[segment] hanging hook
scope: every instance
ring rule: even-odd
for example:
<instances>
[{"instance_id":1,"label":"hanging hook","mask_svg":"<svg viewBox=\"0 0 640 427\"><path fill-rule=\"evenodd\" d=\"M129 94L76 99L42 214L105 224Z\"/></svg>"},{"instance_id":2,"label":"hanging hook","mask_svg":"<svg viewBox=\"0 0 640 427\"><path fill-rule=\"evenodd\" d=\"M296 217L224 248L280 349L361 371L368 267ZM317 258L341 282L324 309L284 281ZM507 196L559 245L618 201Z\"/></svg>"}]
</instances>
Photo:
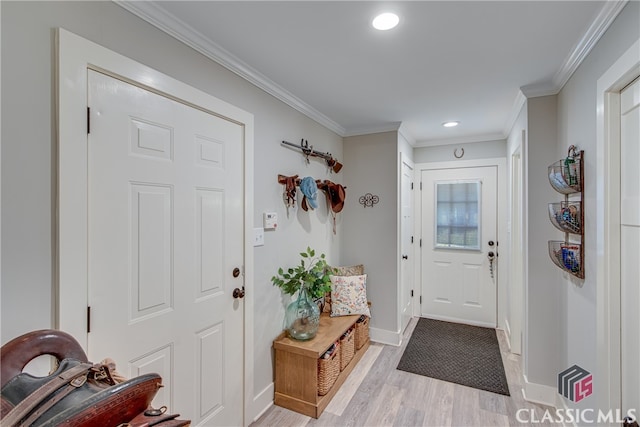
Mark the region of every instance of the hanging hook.
<instances>
[{"instance_id":1,"label":"hanging hook","mask_svg":"<svg viewBox=\"0 0 640 427\"><path fill-rule=\"evenodd\" d=\"M309 158L313 151L312 145L310 148L309 145L308 140L304 140L304 138L303 138L300 143L302 151L306 161L306 164L310 164L310 162Z\"/></svg>"}]
</instances>

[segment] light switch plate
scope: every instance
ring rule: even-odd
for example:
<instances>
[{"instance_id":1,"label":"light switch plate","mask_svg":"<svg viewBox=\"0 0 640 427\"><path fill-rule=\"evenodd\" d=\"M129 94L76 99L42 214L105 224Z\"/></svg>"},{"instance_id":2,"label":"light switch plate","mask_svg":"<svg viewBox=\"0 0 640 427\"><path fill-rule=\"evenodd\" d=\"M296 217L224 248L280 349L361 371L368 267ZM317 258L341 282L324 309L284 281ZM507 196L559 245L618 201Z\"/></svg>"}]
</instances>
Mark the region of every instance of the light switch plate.
<instances>
[{"instance_id":1,"label":"light switch plate","mask_svg":"<svg viewBox=\"0 0 640 427\"><path fill-rule=\"evenodd\" d=\"M264 229L262 228L254 228L254 242L253 246L255 247L264 245Z\"/></svg>"}]
</instances>

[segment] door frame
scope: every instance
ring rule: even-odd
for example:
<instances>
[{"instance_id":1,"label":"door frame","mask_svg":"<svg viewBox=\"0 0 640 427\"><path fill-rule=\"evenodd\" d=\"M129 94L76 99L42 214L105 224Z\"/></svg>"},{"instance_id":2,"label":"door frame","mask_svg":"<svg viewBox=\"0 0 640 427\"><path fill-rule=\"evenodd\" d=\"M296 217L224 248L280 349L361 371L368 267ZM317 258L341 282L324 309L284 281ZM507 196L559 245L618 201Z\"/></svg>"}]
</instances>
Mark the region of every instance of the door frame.
<instances>
[{"instance_id":1,"label":"door frame","mask_svg":"<svg viewBox=\"0 0 640 427\"><path fill-rule=\"evenodd\" d=\"M511 155L511 182L509 232L510 238L508 260L509 279L507 295L509 299L510 308L505 323L506 330L511 352L517 354L522 354L522 337L524 312L525 308L524 301L524 285L525 281L524 270L525 261L523 247L525 239L524 213L523 163L522 152L525 145L526 131L522 130L520 144Z\"/></svg>"},{"instance_id":2,"label":"door frame","mask_svg":"<svg viewBox=\"0 0 640 427\"><path fill-rule=\"evenodd\" d=\"M620 251L620 182L619 178L620 162L620 91L640 74L640 38L597 80L597 98L596 103L597 123L596 156L596 250L597 257L596 270L596 337L598 380L596 383L599 409L606 410L620 408L621 400L620 328L621 324Z\"/></svg>"},{"instance_id":3,"label":"door frame","mask_svg":"<svg viewBox=\"0 0 640 427\"><path fill-rule=\"evenodd\" d=\"M55 326L71 334L86 351L87 347L88 258L87 253L88 193L87 120L88 79L87 70L92 69L112 75L154 92L237 123L244 128L243 165L244 169L243 225L244 237L244 284L246 291L244 302L244 316L243 419L246 426L252 419L249 411L253 396L253 306L254 265L252 240L254 161L253 147L254 123L253 115L204 92L78 36L59 27L56 31L57 64L56 71L57 122L58 126L57 236L55 302Z\"/></svg>"},{"instance_id":4,"label":"door frame","mask_svg":"<svg viewBox=\"0 0 640 427\"><path fill-rule=\"evenodd\" d=\"M423 171L442 169L450 169L497 166L497 219L497 242L503 246L496 251L500 254L501 250L505 253L504 262L498 262L496 286L497 287L496 304L497 328L505 330L505 318L507 299L505 283L508 279L507 272L507 258L506 253L508 249L507 228L507 208L506 157L477 159L437 162L415 164L414 175L420 177ZM414 214L415 218L414 229L414 235L422 236L422 215L421 210L423 194L420 190L420 202L414 203ZM418 261L415 265L416 282L420 282L420 291L422 287L422 265ZM417 254L421 249L420 244L416 249ZM419 304L418 313L421 313L421 304Z\"/></svg>"}]
</instances>

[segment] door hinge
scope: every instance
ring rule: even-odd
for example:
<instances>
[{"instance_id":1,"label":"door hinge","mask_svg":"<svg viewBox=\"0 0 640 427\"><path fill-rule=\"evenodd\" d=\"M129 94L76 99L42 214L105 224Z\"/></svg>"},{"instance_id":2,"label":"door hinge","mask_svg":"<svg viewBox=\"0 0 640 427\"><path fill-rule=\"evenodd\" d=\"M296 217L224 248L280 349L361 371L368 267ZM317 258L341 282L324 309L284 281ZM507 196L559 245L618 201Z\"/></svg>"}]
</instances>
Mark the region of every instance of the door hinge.
<instances>
[{"instance_id":1,"label":"door hinge","mask_svg":"<svg viewBox=\"0 0 640 427\"><path fill-rule=\"evenodd\" d=\"M415 189L414 188L414 184L412 181L411 186L411 190Z\"/></svg>"},{"instance_id":2,"label":"door hinge","mask_svg":"<svg viewBox=\"0 0 640 427\"><path fill-rule=\"evenodd\" d=\"M422 182L420 182L420 189L422 192Z\"/></svg>"},{"instance_id":3,"label":"door hinge","mask_svg":"<svg viewBox=\"0 0 640 427\"><path fill-rule=\"evenodd\" d=\"M414 290L411 290L411 297L414 297Z\"/></svg>"},{"instance_id":4,"label":"door hinge","mask_svg":"<svg viewBox=\"0 0 640 427\"><path fill-rule=\"evenodd\" d=\"M87 107L87 134L90 134L90 107Z\"/></svg>"},{"instance_id":5,"label":"door hinge","mask_svg":"<svg viewBox=\"0 0 640 427\"><path fill-rule=\"evenodd\" d=\"M422 247L422 239L420 239L419 243L419 247Z\"/></svg>"},{"instance_id":6,"label":"door hinge","mask_svg":"<svg viewBox=\"0 0 640 427\"><path fill-rule=\"evenodd\" d=\"M90 333L91 331L91 307L89 306L87 306L87 333Z\"/></svg>"},{"instance_id":7,"label":"door hinge","mask_svg":"<svg viewBox=\"0 0 640 427\"><path fill-rule=\"evenodd\" d=\"M420 296L419 301L421 305L422 303L422 296Z\"/></svg>"},{"instance_id":8,"label":"door hinge","mask_svg":"<svg viewBox=\"0 0 640 427\"><path fill-rule=\"evenodd\" d=\"M411 241L412 245L414 242L414 238L415 237L411 236Z\"/></svg>"}]
</instances>

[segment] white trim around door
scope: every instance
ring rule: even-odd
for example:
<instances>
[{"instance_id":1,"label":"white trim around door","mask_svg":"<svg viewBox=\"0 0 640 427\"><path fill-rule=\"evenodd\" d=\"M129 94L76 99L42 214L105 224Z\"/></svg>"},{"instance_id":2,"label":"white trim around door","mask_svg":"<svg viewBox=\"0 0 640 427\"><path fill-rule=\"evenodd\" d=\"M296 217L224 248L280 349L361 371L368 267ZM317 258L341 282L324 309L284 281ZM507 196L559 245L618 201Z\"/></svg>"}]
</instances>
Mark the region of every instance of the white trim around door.
<instances>
[{"instance_id":1,"label":"white trim around door","mask_svg":"<svg viewBox=\"0 0 640 427\"><path fill-rule=\"evenodd\" d=\"M510 238L508 260L509 279L507 295L509 299L510 309L506 314L505 325L511 352L522 355L522 337L524 314L524 285L525 281L524 272L524 222L525 214L524 210L523 163L523 158L522 154L525 146L526 136L526 131L522 129L520 144L512 154L511 159L511 197L510 222L508 226Z\"/></svg>"},{"instance_id":2,"label":"white trim around door","mask_svg":"<svg viewBox=\"0 0 640 427\"><path fill-rule=\"evenodd\" d=\"M606 411L613 408L620 408L621 402L620 327L621 298L620 279L620 184L619 180L620 160L620 91L640 74L640 38L597 80L597 99L596 103L597 121L596 162L596 235L597 271L596 281L597 299L596 313L597 327L596 334L598 378L597 386L598 408Z\"/></svg>"},{"instance_id":3,"label":"white trim around door","mask_svg":"<svg viewBox=\"0 0 640 427\"><path fill-rule=\"evenodd\" d=\"M244 187L244 285L246 290L244 315L244 425L253 420L249 405L253 400L253 309L254 305L253 296L254 269L252 236L253 190L253 136L254 132L253 115L218 99L208 94L62 29L57 30L57 71L58 181L57 231L58 235L57 266L58 270L56 303L57 311L56 327L64 330L76 338L85 349L87 348L87 281L88 277L87 254L87 223L88 219L87 200L87 70L92 69L101 71L202 110L221 116L238 123L244 127L243 167L245 172Z\"/></svg>"}]
</instances>

